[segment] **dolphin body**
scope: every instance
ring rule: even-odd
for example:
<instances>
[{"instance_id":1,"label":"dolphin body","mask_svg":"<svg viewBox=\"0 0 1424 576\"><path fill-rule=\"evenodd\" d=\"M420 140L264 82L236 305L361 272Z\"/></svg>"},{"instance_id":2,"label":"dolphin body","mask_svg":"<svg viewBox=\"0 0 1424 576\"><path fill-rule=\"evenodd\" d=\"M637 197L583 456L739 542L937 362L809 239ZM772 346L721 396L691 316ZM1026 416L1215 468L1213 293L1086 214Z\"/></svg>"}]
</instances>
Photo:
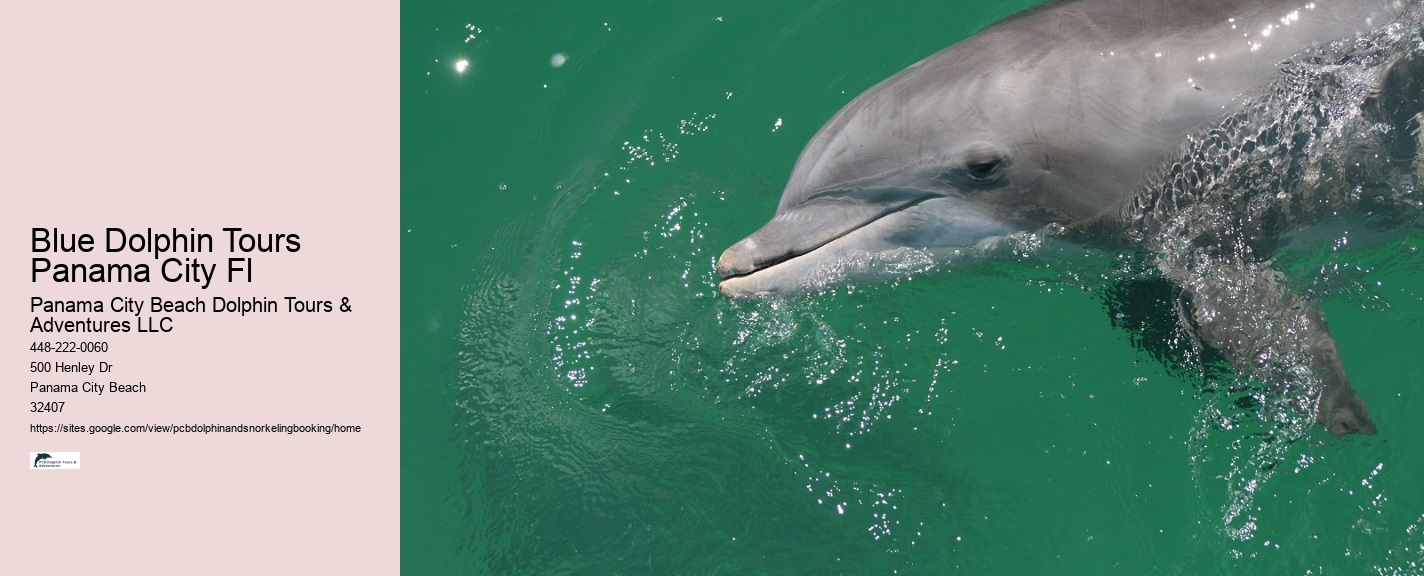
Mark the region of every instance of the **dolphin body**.
<instances>
[{"instance_id":1,"label":"dolphin body","mask_svg":"<svg viewBox=\"0 0 1424 576\"><path fill-rule=\"evenodd\" d=\"M1344 373L1336 347L1317 308L1291 292L1267 261L1276 240L1313 216L1339 211L1364 190L1381 190L1378 209L1418 184L1419 119L1424 118L1424 55L1418 55L1419 0L1063 0L1013 16L904 70L858 96L823 126L800 154L772 221L725 251L717 263L722 292L733 297L763 297L802 292L894 272L876 262L917 255L942 261L1018 233L1061 234L1094 242L1116 243L1157 254L1157 267L1192 300L1182 323L1202 344L1218 349L1242 372L1272 382L1304 399L1298 406L1335 434L1374 433L1375 427Z\"/></svg>"}]
</instances>

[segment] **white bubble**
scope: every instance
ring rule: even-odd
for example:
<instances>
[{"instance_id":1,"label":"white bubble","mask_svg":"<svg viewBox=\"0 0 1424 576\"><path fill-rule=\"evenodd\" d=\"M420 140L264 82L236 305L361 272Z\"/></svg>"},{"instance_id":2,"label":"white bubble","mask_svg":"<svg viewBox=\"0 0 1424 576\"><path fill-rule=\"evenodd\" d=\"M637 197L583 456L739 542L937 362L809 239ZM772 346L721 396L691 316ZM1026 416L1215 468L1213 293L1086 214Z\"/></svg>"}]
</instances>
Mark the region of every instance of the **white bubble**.
<instances>
[{"instance_id":1,"label":"white bubble","mask_svg":"<svg viewBox=\"0 0 1424 576\"><path fill-rule=\"evenodd\" d=\"M550 65L554 68L561 68L567 61L567 54L559 52L552 55L550 59Z\"/></svg>"},{"instance_id":2,"label":"white bubble","mask_svg":"<svg viewBox=\"0 0 1424 576\"><path fill-rule=\"evenodd\" d=\"M467 60L461 59L454 64L457 73L463 73L467 69L469 64Z\"/></svg>"}]
</instances>

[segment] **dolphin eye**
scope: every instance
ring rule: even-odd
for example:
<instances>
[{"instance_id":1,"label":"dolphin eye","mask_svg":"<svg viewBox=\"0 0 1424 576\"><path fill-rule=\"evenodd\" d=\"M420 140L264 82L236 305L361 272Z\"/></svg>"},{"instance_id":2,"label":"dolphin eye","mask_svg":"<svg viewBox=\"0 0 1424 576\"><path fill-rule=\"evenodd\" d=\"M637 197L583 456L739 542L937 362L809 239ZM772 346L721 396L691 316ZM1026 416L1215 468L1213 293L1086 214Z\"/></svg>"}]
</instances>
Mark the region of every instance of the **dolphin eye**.
<instances>
[{"instance_id":1,"label":"dolphin eye","mask_svg":"<svg viewBox=\"0 0 1424 576\"><path fill-rule=\"evenodd\" d=\"M996 188L1007 183L1007 168L1011 163L1010 159L996 147L982 146L965 152L958 161L945 166L937 178L942 181L963 191L967 189L985 189Z\"/></svg>"},{"instance_id":2,"label":"dolphin eye","mask_svg":"<svg viewBox=\"0 0 1424 576\"><path fill-rule=\"evenodd\" d=\"M997 159L986 159L971 162L965 166L965 173L968 178L977 182L988 182L994 180L998 175L1000 171L1002 163Z\"/></svg>"}]
</instances>

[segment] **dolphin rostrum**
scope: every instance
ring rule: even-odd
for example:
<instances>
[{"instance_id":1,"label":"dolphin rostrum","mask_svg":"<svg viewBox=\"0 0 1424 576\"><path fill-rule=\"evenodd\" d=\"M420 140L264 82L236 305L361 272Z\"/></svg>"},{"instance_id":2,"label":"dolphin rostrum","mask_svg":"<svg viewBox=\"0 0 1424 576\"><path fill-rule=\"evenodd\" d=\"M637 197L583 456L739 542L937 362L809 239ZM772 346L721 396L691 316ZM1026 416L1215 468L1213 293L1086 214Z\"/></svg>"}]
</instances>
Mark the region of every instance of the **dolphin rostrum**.
<instances>
[{"instance_id":1,"label":"dolphin rostrum","mask_svg":"<svg viewBox=\"0 0 1424 576\"><path fill-rule=\"evenodd\" d=\"M1423 9L1417 0L1061 0L1013 16L902 71L858 96L826 123L801 152L772 221L726 250L717 263L723 293L737 298L803 292L888 272L877 264L910 254L950 260L1015 234L1053 234L1121 245L1157 254L1156 266L1192 300L1183 325L1203 344L1219 350L1241 371L1309 399L1298 406L1335 434L1374 433L1375 426L1346 378L1333 340L1317 308L1289 290L1268 262L1277 240L1313 216L1337 211L1364 190L1383 206L1404 197L1418 184L1424 62L1418 38Z\"/></svg>"}]
</instances>

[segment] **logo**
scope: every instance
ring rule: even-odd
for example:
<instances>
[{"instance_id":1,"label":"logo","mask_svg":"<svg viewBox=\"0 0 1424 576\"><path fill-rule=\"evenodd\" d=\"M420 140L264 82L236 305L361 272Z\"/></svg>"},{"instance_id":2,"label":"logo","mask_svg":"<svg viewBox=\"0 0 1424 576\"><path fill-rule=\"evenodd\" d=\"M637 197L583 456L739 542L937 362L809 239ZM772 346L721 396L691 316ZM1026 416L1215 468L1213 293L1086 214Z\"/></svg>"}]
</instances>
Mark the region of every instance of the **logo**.
<instances>
[{"instance_id":1,"label":"logo","mask_svg":"<svg viewBox=\"0 0 1424 576\"><path fill-rule=\"evenodd\" d=\"M29 461L31 469L80 469L80 452L30 452L30 459Z\"/></svg>"}]
</instances>

